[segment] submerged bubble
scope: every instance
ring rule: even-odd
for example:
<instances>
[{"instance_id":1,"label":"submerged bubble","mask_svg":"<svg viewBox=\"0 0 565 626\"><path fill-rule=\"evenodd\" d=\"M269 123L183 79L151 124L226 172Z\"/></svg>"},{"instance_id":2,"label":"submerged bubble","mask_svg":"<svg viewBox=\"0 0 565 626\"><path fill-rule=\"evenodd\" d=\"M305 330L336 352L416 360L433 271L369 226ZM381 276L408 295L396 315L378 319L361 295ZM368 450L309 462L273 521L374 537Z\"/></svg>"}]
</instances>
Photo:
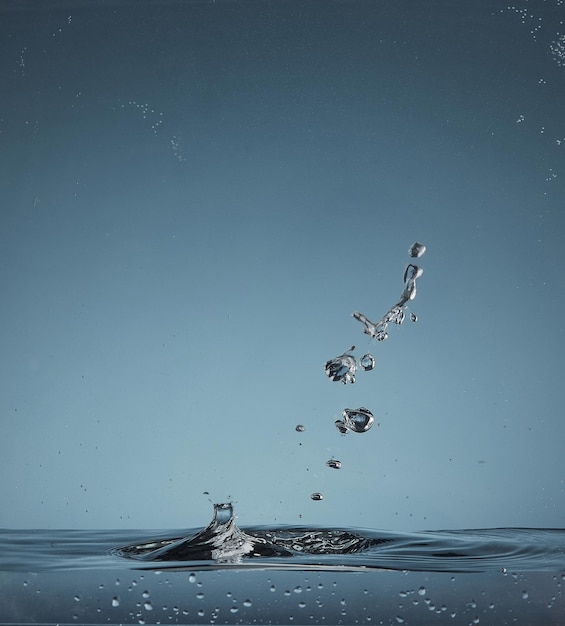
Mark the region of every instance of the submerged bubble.
<instances>
[{"instance_id":1,"label":"submerged bubble","mask_svg":"<svg viewBox=\"0 0 565 626\"><path fill-rule=\"evenodd\" d=\"M360 367L365 371L370 371L374 368L375 364L375 360L372 354L368 353L366 353L360 358L359 363Z\"/></svg>"},{"instance_id":2,"label":"submerged bubble","mask_svg":"<svg viewBox=\"0 0 565 626\"><path fill-rule=\"evenodd\" d=\"M341 461L335 459L331 459L326 462L326 466L333 469L341 469L342 465Z\"/></svg>"},{"instance_id":3,"label":"submerged bubble","mask_svg":"<svg viewBox=\"0 0 565 626\"><path fill-rule=\"evenodd\" d=\"M408 252L410 257L415 258L421 257L425 253L426 249L425 245L418 242L415 242L410 248Z\"/></svg>"},{"instance_id":4,"label":"submerged bubble","mask_svg":"<svg viewBox=\"0 0 565 626\"><path fill-rule=\"evenodd\" d=\"M323 500L323 494L322 494L318 492L315 492L311 494L310 498L315 501L319 501Z\"/></svg>"},{"instance_id":5,"label":"submerged bubble","mask_svg":"<svg viewBox=\"0 0 565 626\"><path fill-rule=\"evenodd\" d=\"M327 361L325 365L325 374L333 381L340 381L344 384L351 383L355 383L355 377L357 366L355 359L349 352L354 349L354 345L350 350L339 356Z\"/></svg>"},{"instance_id":6,"label":"submerged bubble","mask_svg":"<svg viewBox=\"0 0 565 626\"><path fill-rule=\"evenodd\" d=\"M343 426L348 430L358 433L363 433L368 431L372 426L374 422L374 416L366 407L361 407L357 409L344 409L342 413L343 419Z\"/></svg>"}]
</instances>

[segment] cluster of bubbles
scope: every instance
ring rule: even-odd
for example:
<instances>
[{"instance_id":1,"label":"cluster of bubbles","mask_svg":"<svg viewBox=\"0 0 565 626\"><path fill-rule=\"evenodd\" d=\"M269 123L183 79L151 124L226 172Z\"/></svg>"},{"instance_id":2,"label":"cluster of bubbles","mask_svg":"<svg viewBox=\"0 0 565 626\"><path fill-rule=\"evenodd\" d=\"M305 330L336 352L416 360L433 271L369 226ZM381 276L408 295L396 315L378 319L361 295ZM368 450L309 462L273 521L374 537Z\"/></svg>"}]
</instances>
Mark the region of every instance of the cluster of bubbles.
<instances>
[{"instance_id":1,"label":"cluster of bubbles","mask_svg":"<svg viewBox=\"0 0 565 626\"><path fill-rule=\"evenodd\" d=\"M151 129L154 135L157 135L157 131L159 127L163 122L163 113L158 113L153 109L149 107L148 103L139 103L133 100L128 102L126 106L126 104L121 104L122 108L125 108L127 106L133 107L138 110L141 115L142 119L148 119L151 123Z\"/></svg>"},{"instance_id":2,"label":"cluster of bubbles","mask_svg":"<svg viewBox=\"0 0 565 626\"><path fill-rule=\"evenodd\" d=\"M416 281L423 275L423 268L410 262L404 272L403 278L404 286L400 298L385 314L380 320L375 323L362 313L355 311L352 316L363 324L363 332L369 336L371 340L384 341L388 339L388 327L390 323L401 325L405 321L408 303L415 299L417 288ZM372 371L375 366L375 358L371 353L367 352L357 361L353 353L355 346L351 346L346 352L325 362L325 374L333 381L343 382L343 384L354 383L358 367L364 371ZM372 427L375 421L373 413L365 407L360 407L356 409L344 408L341 418L335 421L335 426L340 433L345 435L350 432L359 433L365 433ZM409 248L408 253L411 258L420 258L426 252L426 245L416 242ZM326 466L333 469L341 469L342 465L341 461L333 458L326 462ZM312 500L319 501L323 499L323 494L316 492L310 495ZM413 312L409 312L409 319L413 322L417 322L417 317ZM302 432L306 429L300 424L296 426L296 432Z\"/></svg>"},{"instance_id":3,"label":"cluster of bubbles","mask_svg":"<svg viewBox=\"0 0 565 626\"><path fill-rule=\"evenodd\" d=\"M565 35L562 35L550 45L551 52L554 59L558 66L565 66Z\"/></svg>"}]
</instances>

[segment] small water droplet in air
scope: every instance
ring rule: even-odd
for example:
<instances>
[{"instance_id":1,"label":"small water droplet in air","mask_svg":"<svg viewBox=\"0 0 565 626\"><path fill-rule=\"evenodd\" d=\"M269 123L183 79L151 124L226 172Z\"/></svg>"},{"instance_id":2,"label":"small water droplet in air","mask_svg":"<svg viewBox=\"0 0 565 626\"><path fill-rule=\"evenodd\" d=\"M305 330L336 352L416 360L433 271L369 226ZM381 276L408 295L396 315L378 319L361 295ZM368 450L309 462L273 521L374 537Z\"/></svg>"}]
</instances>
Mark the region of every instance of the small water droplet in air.
<instances>
[{"instance_id":1,"label":"small water droplet in air","mask_svg":"<svg viewBox=\"0 0 565 626\"><path fill-rule=\"evenodd\" d=\"M325 374L333 381L340 381L344 384L351 383L355 383L355 377L357 366L355 359L349 352L355 348L353 347L348 351L339 356L327 361L325 365Z\"/></svg>"},{"instance_id":2,"label":"small water droplet in air","mask_svg":"<svg viewBox=\"0 0 565 626\"><path fill-rule=\"evenodd\" d=\"M298 432L304 432L305 430L305 426L301 424L297 424L299 425L296 425L295 430Z\"/></svg>"},{"instance_id":3,"label":"small water droplet in air","mask_svg":"<svg viewBox=\"0 0 565 626\"><path fill-rule=\"evenodd\" d=\"M310 495L311 499L315 501L319 501L323 500L323 494L322 494L318 492L315 492Z\"/></svg>"},{"instance_id":4,"label":"small water droplet in air","mask_svg":"<svg viewBox=\"0 0 565 626\"><path fill-rule=\"evenodd\" d=\"M421 586L418 590L418 594L421 596L424 596L426 594L426 590L425 587Z\"/></svg>"},{"instance_id":5,"label":"small water droplet in air","mask_svg":"<svg viewBox=\"0 0 565 626\"><path fill-rule=\"evenodd\" d=\"M375 364L375 360L372 354L368 353L366 353L360 358L359 363L360 367L365 371L370 371L374 368Z\"/></svg>"},{"instance_id":6,"label":"small water droplet in air","mask_svg":"<svg viewBox=\"0 0 565 626\"><path fill-rule=\"evenodd\" d=\"M368 431L372 426L374 422L374 416L366 407L361 407L357 409L344 409L342 413L343 421L343 426L348 430L358 433L363 433Z\"/></svg>"},{"instance_id":7,"label":"small water droplet in air","mask_svg":"<svg viewBox=\"0 0 565 626\"><path fill-rule=\"evenodd\" d=\"M331 459L326 462L326 466L333 469L341 469L342 465L341 461L335 459Z\"/></svg>"},{"instance_id":8,"label":"small water droplet in air","mask_svg":"<svg viewBox=\"0 0 565 626\"><path fill-rule=\"evenodd\" d=\"M339 419L335 421L335 425L338 430L341 434L347 434L348 430L343 420Z\"/></svg>"},{"instance_id":9,"label":"small water droplet in air","mask_svg":"<svg viewBox=\"0 0 565 626\"><path fill-rule=\"evenodd\" d=\"M410 318L411 322L417 322L418 320L418 318L416 314L412 312L410 314Z\"/></svg>"},{"instance_id":10,"label":"small water droplet in air","mask_svg":"<svg viewBox=\"0 0 565 626\"><path fill-rule=\"evenodd\" d=\"M80 600L80 598L77 594L77 596L74 596L74 600L77 602L81 601Z\"/></svg>"},{"instance_id":11,"label":"small water droplet in air","mask_svg":"<svg viewBox=\"0 0 565 626\"><path fill-rule=\"evenodd\" d=\"M415 242L410 248L408 252L410 257L415 258L421 257L425 253L426 249L425 245L418 242Z\"/></svg>"}]
</instances>

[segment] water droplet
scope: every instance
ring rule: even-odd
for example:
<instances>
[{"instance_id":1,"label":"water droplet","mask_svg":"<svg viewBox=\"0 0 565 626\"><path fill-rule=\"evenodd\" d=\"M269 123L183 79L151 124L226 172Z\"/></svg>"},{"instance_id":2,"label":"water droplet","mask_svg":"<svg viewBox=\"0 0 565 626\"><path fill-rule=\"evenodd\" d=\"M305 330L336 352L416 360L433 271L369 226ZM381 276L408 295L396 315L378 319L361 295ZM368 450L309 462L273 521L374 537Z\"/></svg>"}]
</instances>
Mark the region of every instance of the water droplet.
<instances>
[{"instance_id":1,"label":"water droplet","mask_svg":"<svg viewBox=\"0 0 565 626\"><path fill-rule=\"evenodd\" d=\"M528 599L529 595L527 591L525 590L523 590L522 593L522 599Z\"/></svg>"},{"instance_id":2,"label":"water droplet","mask_svg":"<svg viewBox=\"0 0 565 626\"><path fill-rule=\"evenodd\" d=\"M335 421L335 425L338 430L341 434L347 434L348 430L343 420L339 419Z\"/></svg>"},{"instance_id":3,"label":"water droplet","mask_svg":"<svg viewBox=\"0 0 565 626\"><path fill-rule=\"evenodd\" d=\"M322 494L318 492L315 492L310 495L311 499L315 501L319 501L323 500L323 494Z\"/></svg>"},{"instance_id":4,"label":"water droplet","mask_svg":"<svg viewBox=\"0 0 565 626\"><path fill-rule=\"evenodd\" d=\"M341 469L342 465L341 461L335 459L331 459L326 462L326 466L333 469Z\"/></svg>"},{"instance_id":5,"label":"water droplet","mask_svg":"<svg viewBox=\"0 0 565 626\"><path fill-rule=\"evenodd\" d=\"M408 252L409 256L413 258L417 258L423 256L426 250L426 246L425 245L418 242L415 242L410 248Z\"/></svg>"},{"instance_id":6,"label":"water droplet","mask_svg":"<svg viewBox=\"0 0 565 626\"><path fill-rule=\"evenodd\" d=\"M410 318L411 322L417 322L418 320L418 318L416 314L412 312L410 314Z\"/></svg>"},{"instance_id":7,"label":"water droplet","mask_svg":"<svg viewBox=\"0 0 565 626\"><path fill-rule=\"evenodd\" d=\"M190 573L188 579L189 583L194 583L196 580L196 575L194 573Z\"/></svg>"},{"instance_id":8,"label":"water droplet","mask_svg":"<svg viewBox=\"0 0 565 626\"><path fill-rule=\"evenodd\" d=\"M114 596L112 599L112 607L118 607L120 604L120 600L118 596Z\"/></svg>"},{"instance_id":9,"label":"water droplet","mask_svg":"<svg viewBox=\"0 0 565 626\"><path fill-rule=\"evenodd\" d=\"M404 619L402 617L398 616L396 616L396 619L397 623L401 624L404 623Z\"/></svg>"},{"instance_id":10,"label":"water droplet","mask_svg":"<svg viewBox=\"0 0 565 626\"><path fill-rule=\"evenodd\" d=\"M339 356L327 361L325 365L325 374L333 381L340 381L344 384L351 383L355 383L355 376L357 368L357 365L354 357L349 353L353 348Z\"/></svg>"},{"instance_id":11,"label":"water droplet","mask_svg":"<svg viewBox=\"0 0 565 626\"><path fill-rule=\"evenodd\" d=\"M144 604L144 606L145 610L150 611L153 609L152 605L150 601L146 601Z\"/></svg>"},{"instance_id":12,"label":"water droplet","mask_svg":"<svg viewBox=\"0 0 565 626\"><path fill-rule=\"evenodd\" d=\"M75 602L79 602L80 601L80 597L77 595L75 595L74 598Z\"/></svg>"},{"instance_id":13,"label":"water droplet","mask_svg":"<svg viewBox=\"0 0 565 626\"><path fill-rule=\"evenodd\" d=\"M298 432L304 432L305 430L305 426L301 424L297 424L299 425L296 425L295 430Z\"/></svg>"},{"instance_id":14,"label":"water droplet","mask_svg":"<svg viewBox=\"0 0 565 626\"><path fill-rule=\"evenodd\" d=\"M375 360L372 354L368 353L366 353L360 358L359 363L360 367L365 371L370 371L374 368L375 364Z\"/></svg>"},{"instance_id":15,"label":"water droplet","mask_svg":"<svg viewBox=\"0 0 565 626\"><path fill-rule=\"evenodd\" d=\"M374 422L374 416L366 407L361 407L357 409L344 409L342 413L343 421L343 426L348 430L358 433L363 433L368 431L372 426Z\"/></svg>"},{"instance_id":16,"label":"water droplet","mask_svg":"<svg viewBox=\"0 0 565 626\"><path fill-rule=\"evenodd\" d=\"M150 595L148 591L144 591L142 594L142 596L145 600L146 599L150 597Z\"/></svg>"},{"instance_id":17,"label":"water droplet","mask_svg":"<svg viewBox=\"0 0 565 626\"><path fill-rule=\"evenodd\" d=\"M418 589L418 593L420 596L424 596L426 594L426 590L424 586L422 586Z\"/></svg>"},{"instance_id":18,"label":"water droplet","mask_svg":"<svg viewBox=\"0 0 565 626\"><path fill-rule=\"evenodd\" d=\"M252 602L248 599L247 598L244 602L243 600L243 606L247 608L251 607L252 606Z\"/></svg>"}]
</instances>

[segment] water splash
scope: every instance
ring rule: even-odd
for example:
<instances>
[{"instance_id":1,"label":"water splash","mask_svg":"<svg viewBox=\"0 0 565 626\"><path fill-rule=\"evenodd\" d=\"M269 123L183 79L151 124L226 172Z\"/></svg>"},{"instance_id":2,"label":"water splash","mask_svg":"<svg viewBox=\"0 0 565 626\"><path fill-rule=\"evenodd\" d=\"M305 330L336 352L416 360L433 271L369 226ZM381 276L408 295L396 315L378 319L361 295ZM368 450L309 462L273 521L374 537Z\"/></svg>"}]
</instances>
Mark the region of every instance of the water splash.
<instances>
[{"instance_id":1,"label":"water splash","mask_svg":"<svg viewBox=\"0 0 565 626\"><path fill-rule=\"evenodd\" d=\"M422 267L409 263L405 269L403 277L404 287L399 300L376 322L371 321L366 315L358 311L352 313L353 318L362 323L363 327L363 332L371 338L377 341L384 341L388 339L388 334L387 330L390 323L401 325L405 322L406 314L407 304L415 299L417 291L417 279L421 277L424 271ZM411 257L421 257L424 253L426 249L425 245L417 242L408 250ZM411 321L416 321L417 317L411 312L410 317Z\"/></svg>"},{"instance_id":2,"label":"water splash","mask_svg":"<svg viewBox=\"0 0 565 626\"><path fill-rule=\"evenodd\" d=\"M234 511L231 503L214 504L214 518L208 526L191 537L165 539L138 544L134 544L114 549L112 553L117 556L148 562L175 561L183 562L196 561L213 561L220 564L238 564L244 560L256 558L287 557L309 554L352 554L384 542L380 539L374 540L350 531L327 529L286 528L266 530L262 528L242 530L236 525ZM311 494L311 499L315 501L323 501L323 494L316 492ZM340 465L340 461L333 461Z\"/></svg>"},{"instance_id":3,"label":"water splash","mask_svg":"<svg viewBox=\"0 0 565 626\"><path fill-rule=\"evenodd\" d=\"M254 557L289 556L288 552L272 545L263 538L249 535L238 528L235 522L235 517L231 503L214 504L214 517L209 525L193 537L184 537L180 539L149 543L144 545L130 546L119 549L121 555L144 560L158 561L185 560L210 560L222 563L237 563L244 557Z\"/></svg>"}]
</instances>

